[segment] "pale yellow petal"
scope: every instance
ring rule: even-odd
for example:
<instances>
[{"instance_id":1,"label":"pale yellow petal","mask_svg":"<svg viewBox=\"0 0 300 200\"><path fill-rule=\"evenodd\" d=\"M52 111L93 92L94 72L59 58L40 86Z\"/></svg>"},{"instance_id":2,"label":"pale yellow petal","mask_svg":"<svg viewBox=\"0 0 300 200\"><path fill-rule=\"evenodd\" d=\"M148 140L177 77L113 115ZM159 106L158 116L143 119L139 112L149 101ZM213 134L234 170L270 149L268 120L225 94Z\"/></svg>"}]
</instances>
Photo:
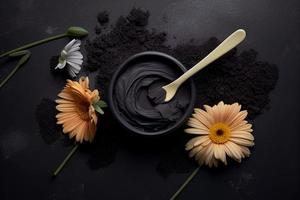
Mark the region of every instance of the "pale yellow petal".
<instances>
[{"instance_id":1,"label":"pale yellow petal","mask_svg":"<svg viewBox=\"0 0 300 200\"><path fill-rule=\"evenodd\" d=\"M200 135L208 135L209 134L208 131L204 131L200 129L194 128L188 128L184 130L186 133Z\"/></svg>"},{"instance_id":2,"label":"pale yellow petal","mask_svg":"<svg viewBox=\"0 0 300 200\"><path fill-rule=\"evenodd\" d=\"M229 140L233 142L238 145L247 146L249 147L254 146L254 142L252 140L237 138L230 138Z\"/></svg>"},{"instance_id":3,"label":"pale yellow petal","mask_svg":"<svg viewBox=\"0 0 300 200\"><path fill-rule=\"evenodd\" d=\"M233 131L245 131L250 132L254 131L252 129L252 125L248 123L248 122L244 120L245 121L240 122L242 123L237 126L232 128Z\"/></svg>"},{"instance_id":4,"label":"pale yellow petal","mask_svg":"<svg viewBox=\"0 0 300 200\"><path fill-rule=\"evenodd\" d=\"M240 146L241 150L244 156L245 155L247 157L251 156L250 155L250 151L249 148L244 146Z\"/></svg>"},{"instance_id":5,"label":"pale yellow petal","mask_svg":"<svg viewBox=\"0 0 300 200\"><path fill-rule=\"evenodd\" d=\"M193 148L189 153L189 157L194 157L198 152L204 148L204 147L200 145L198 146Z\"/></svg>"},{"instance_id":6,"label":"pale yellow petal","mask_svg":"<svg viewBox=\"0 0 300 200\"><path fill-rule=\"evenodd\" d=\"M225 120L226 112L225 114L226 110L226 104L225 106L222 100L218 105L219 107L219 112L220 112L219 116L219 120L220 122L224 122Z\"/></svg>"},{"instance_id":7,"label":"pale yellow petal","mask_svg":"<svg viewBox=\"0 0 300 200\"><path fill-rule=\"evenodd\" d=\"M224 145L219 145L219 151L221 155L220 156L220 160L226 165L227 165L226 154L225 150L224 147L225 149Z\"/></svg>"},{"instance_id":8,"label":"pale yellow petal","mask_svg":"<svg viewBox=\"0 0 300 200\"><path fill-rule=\"evenodd\" d=\"M199 113L196 113L191 115L195 118L206 127L208 128L211 127L211 123L209 121L204 115Z\"/></svg>"},{"instance_id":9,"label":"pale yellow petal","mask_svg":"<svg viewBox=\"0 0 300 200\"><path fill-rule=\"evenodd\" d=\"M233 120L236 115L240 112L241 107L242 106L237 103L233 103L235 104L229 105L230 107L228 112L229 112L226 122L228 124L230 124Z\"/></svg>"},{"instance_id":10,"label":"pale yellow petal","mask_svg":"<svg viewBox=\"0 0 300 200\"><path fill-rule=\"evenodd\" d=\"M213 149L214 147L214 157L219 160L220 160L224 163L227 164L226 159L226 154L224 149L224 145L222 144L214 144Z\"/></svg>"},{"instance_id":11,"label":"pale yellow petal","mask_svg":"<svg viewBox=\"0 0 300 200\"><path fill-rule=\"evenodd\" d=\"M213 155L213 144L210 145L209 144L204 155L206 157L205 160L205 164L209 166L210 167L212 167L212 162L211 162Z\"/></svg>"},{"instance_id":12,"label":"pale yellow petal","mask_svg":"<svg viewBox=\"0 0 300 200\"><path fill-rule=\"evenodd\" d=\"M186 150L189 150L196 146L201 145L201 144L210 140L208 136L199 136L197 137L196 137L190 140L186 145Z\"/></svg>"},{"instance_id":13,"label":"pale yellow petal","mask_svg":"<svg viewBox=\"0 0 300 200\"><path fill-rule=\"evenodd\" d=\"M220 121L220 116L221 118L220 113L220 107L216 105L215 104L212 108L212 114L213 112L212 116L214 121L214 123L219 123Z\"/></svg>"},{"instance_id":14,"label":"pale yellow petal","mask_svg":"<svg viewBox=\"0 0 300 200\"><path fill-rule=\"evenodd\" d=\"M252 141L254 140L254 136L250 133L246 131L234 131L232 132L231 133L231 137L234 138L239 138L246 139Z\"/></svg>"},{"instance_id":15,"label":"pale yellow petal","mask_svg":"<svg viewBox=\"0 0 300 200\"><path fill-rule=\"evenodd\" d=\"M208 106L209 105L204 105L204 109L206 110L199 109L198 112L203 115L205 116L205 117L210 123L210 126L208 126L208 129L211 125L212 124L214 124L215 123L212 110L212 107Z\"/></svg>"},{"instance_id":16,"label":"pale yellow petal","mask_svg":"<svg viewBox=\"0 0 300 200\"><path fill-rule=\"evenodd\" d=\"M209 129L205 126L198 120L194 118L190 118L187 123L187 125L193 127L193 128L197 128L205 131L209 131Z\"/></svg>"},{"instance_id":17,"label":"pale yellow petal","mask_svg":"<svg viewBox=\"0 0 300 200\"><path fill-rule=\"evenodd\" d=\"M198 138L202 136L197 136L199 137L195 137L191 139L186 143L185 148L186 150L190 150L190 149L194 148L194 144L198 139Z\"/></svg>"},{"instance_id":18,"label":"pale yellow petal","mask_svg":"<svg viewBox=\"0 0 300 200\"><path fill-rule=\"evenodd\" d=\"M195 159L198 163L200 167L201 166L203 165L205 161L205 157L204 154L206 151L207 147L205 147L203 148L197 152L197 154L195 155Z\"/></svg>"},{"instance_id":19,"label":"pale yellow petal","mask_svg":"<svg viewBox=\"0 0 300 200\"><path fill-rule=\"evenodd\" d=\"M224 146L225 152L226 152L228 156L232 158L238 162L241 162L241 153L239 153L240 151L239 146L238 146L234 143L230 141L229 141L225 143Z\"/></svg>"},{"instance_id":20,"label":"pale yellow petal","mask_svg":"<svg viewBox=\"0 0 300 200\"><path fill-rule=\"evenodd\" d=\"M246 112L248 111L242 111L240 112L233 118L231 122L228 123L230 127L234 127L241 123L246 117L248 113Z\"/></svg>"}]
</instances>

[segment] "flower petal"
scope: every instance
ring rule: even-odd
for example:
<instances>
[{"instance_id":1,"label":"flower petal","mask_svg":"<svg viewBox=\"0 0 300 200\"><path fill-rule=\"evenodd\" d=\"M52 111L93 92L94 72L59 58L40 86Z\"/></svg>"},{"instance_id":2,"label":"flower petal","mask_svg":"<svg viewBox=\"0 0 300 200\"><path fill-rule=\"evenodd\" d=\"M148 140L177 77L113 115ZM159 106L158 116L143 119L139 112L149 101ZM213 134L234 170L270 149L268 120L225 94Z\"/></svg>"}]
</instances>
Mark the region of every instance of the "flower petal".
<instances>
[{"instance_id":1,"label":"flower petal","mask_svg":"<svg viewBox=\"0 0 300 200\"><path fill-rule=\"evenodd\" d=\"M240 111L236 116L232 118L232 120L228 123L231 128L234 128L235 127L243 121L244 121L244 120L246 117L248 113L246 112L248 111Z\"/></svg>"},{"instance_id":2,"label":"flower petal","mask_svg":"<svg viewBox=\"0 0 300 200\"><path fill-rule=\"evenodd\" d=\"M202 144L203 143L204 143L208 141L209 141L209 137L207 136L199 136L197 137L196 137L192 139L189 141L188 142L186 145L186 150L188 150L192 149L192 148Z\"/></svg>"},{"instance_id":3,"label":"flower petal","mask_svg":"<svg viewBox=\"0 0 300 200\"><path fill-rule=\"evenodd\" d=\"M240 147L234 143L230 141L229 141L224 144L224 148L228 156L232 158L238 162L241 162L241 154L242 156L240 149Z\"/></svg>"},{"instance_id":4,"label":"flower petal","mask_svg":"<svg viewBox=\"0 0 300 200\"><path fill-rule=\"evenodd\" d=\"M204 154L205 160L205 164L209 166L209 167L213 167L212 166L213 163L211 161L213 157L213 152L214 154L213 149L213 145L215 144L211 144L207 146L206 151Z\"/></svg>"},{"instance_id":5,"label":"flower petal","mask_svg":"<svg viewBox=\"0 0 300 200\"><path fill-rule=\"evenodd\" d=\"M236 115L240 112L241 107L242 106L237 103L235 103L230 105L229 104L228 112L228 116L226 122L227 124L231 124L230 123Z\"/></svg>"},{"instance_id":6,"label":"flower petal","mask_svg":"<svg viewBox=\"0 0 300 200\"><path fill-rule=\"evenodd\" d=\"M233 142L238 145L246 146L250 146L248 147L253 146L254 146L254 142L251 140L239 138L230 138L229 140Z\"/></svg>"},{"instance_id":7,"label":"flower petal","mask_svg":"<svg viewBox=\"0 0 300 200\"><path fill-rule=\"evenodd\" d=\"M194 118L190 118L187 123L187 125L193 127L193 128L197 128L203 131L209 131L209 129L198 120Z\"/></svg>"},{"instance_id":8,"label":"flower petal","mask_svg":"<svg viewBox=\"0 0 300 200\"><path fill-rule=\"evenodd\" d=\"M70 41L64 48L64 50L68 52L71 48L72 46L76 41L76 39L74 39Z\"/></svg>"},{"instance_id":9,"label":"flower petal","mask_svg":"<svg viewBox=\"0 0 300 200\"><path fill-rule=\"evenodd\" d=\"M246 131L234 131L232 132L231 133L231 137L234 138L239 138L246 139L252 141L254 140L254 136L250 133Z\"/></svg>"},{"instance_id":10,"label":"flower petal","mask_svg":"<svg viewBox=\"0 0 300 200\"><path fill-rule=\"evenodd\" d=\"M235 131L244 131L251 132L254 131L250 128L252 128L252 125L250 124L245 120L243 120L240 124L234 127L232 127L232 130Z\"/></svg>"},{"instance_id":11,"label":"flower petal","mask_svg":"<svg viewBox=\"0 0 300 200\"><path fill-rule=\"evenodd\" d=\"M81 64L82 66L83 60L79 59L70 59L66 62L70 64L71 63L77 64L80 68Z\"/></svg>"},{"instance_id":12,"label":"flower petal","mask_svg":"<svg viewBox=\"0 0 300 200\"><path fill-rule=\"evenodd\" d=\"M80 47L73 47L68 51L68 55L73 55L74 52L79 52L81 55L80 51Z\"/></svg>"},{"instance_id":13,"label":"flower petal","mask_svg":"<svg viewBox=\"0 0 300 200\"><path fill-rule=\"evenodd\" d=\"M191 134L203 135L207 135L210 133L208 131L204 131L200 129L194 128L188 128L184 130L185 132Z\"/></svg>"},{"instance_id":14,"label":"flower petal","mask_svg":"<svg viewBox=\"0 0 300 200\"><path fill-rule=\"evenodd\" d=\"M193 148L189 153L189 157L194 157L198 152L204 148L204 147L200 145L198 146Z\"/></svg>"},{"instance_id":15,"label":"flower petal","mask_svg":"<svg viewBox=\"0 0 300 200\"><path fill-rule=\"evenodd\" d=\"M64 63L58 63L56 67L54 68L57 69L63 69L65 67L66 63L65 59L63 62Z\"/></svg>"},{"instance_id":16,"label":"flower petal","mask_svg":"<svg viewBox=\"0 0 300 200\"><path fill-rule=\"evenodd\" d=\"M68 67L67 69L70 76L72 77L76 77L76 73L71 69L73 68Z\"/></svg>"},{"instance_id":17,"label":"flower petal","mask_svg":"<svg viewBox=\"0 0 300 200\"><path fill-rule=\"evenodd\" d=\"M70 56L75 56L78 57L76 56L81 57L82 56L83 57L82 53L79 51L73 51L75 52L71 52L67 55Z\"/></svg>"},{"instance_id":18,"label":"flower petal","mask_svg":"<svg viewBox=\"0 0 300 200\"><path fill-rule=\"evenodd\" d=\"M76 39L74 39L70 41L64 48L64 50L68 52L76 41Z\"/></svg>"},{"instance_id":19,"label":"flower petal","mask_svg":"<svg viewBox=\"0 0 300 200\"><path fill-rule=\"evenodd\" d=\"M81 68L79 64L68 61L66 62L73 68L77 70L80 70Z\"/></svg>"}]
</instances>

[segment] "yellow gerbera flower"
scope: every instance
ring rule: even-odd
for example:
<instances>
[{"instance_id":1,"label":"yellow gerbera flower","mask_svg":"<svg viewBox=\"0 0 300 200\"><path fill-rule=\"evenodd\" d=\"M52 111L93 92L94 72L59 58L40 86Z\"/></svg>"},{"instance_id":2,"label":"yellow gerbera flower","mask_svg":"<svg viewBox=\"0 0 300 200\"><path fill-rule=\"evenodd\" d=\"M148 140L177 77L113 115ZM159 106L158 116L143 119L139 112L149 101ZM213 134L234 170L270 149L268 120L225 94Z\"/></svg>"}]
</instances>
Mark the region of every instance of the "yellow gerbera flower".
<instances>
[{"instance_id":1,"label":"yellow gerbera flower","mask_svg":"<svg viewBox=\"0 0 300 200\"><path fill-rule=\"evenodd\" d=\"M95 135L97 122L97 116L95 110L95 105L100 99L98 90L91 91L89 88L89 81L88 77L81 77L79 82L68 80L66 85L62 91L57 95L61 98L56 100L57 105L56 109L61 112L56 115L57 120L57 124L62 124L64 134L68 133L70 138L75 137L77 142L88 141L92 141Z\"/></svg>"},{"instance_id":2,"label":"yellow gerbera flower","mask_svg":"<svg viewBox=\"0 0 300 200\"><path fill-rule=\"evenodd\" d=\"M207 105L204 106L205 110L196 108L192 116L187 123L191 128L184 129L186 133L199 135L189 141L186 145L186 150L190 150L189 156L194 157L201 167L204 163L210 167L214 166L217 167L220 160L226 165L227 165L226 155L239 162L246 156L250 156L250 151L248 147L254 146L254 136L250 133L254 130L251 129L252 125L248 123L245 119L247 115L247 111L240 111L242 106L237 103L229 105L225 104L221 101L218 105L211 107Z\"/></svg>"}]
</instances>

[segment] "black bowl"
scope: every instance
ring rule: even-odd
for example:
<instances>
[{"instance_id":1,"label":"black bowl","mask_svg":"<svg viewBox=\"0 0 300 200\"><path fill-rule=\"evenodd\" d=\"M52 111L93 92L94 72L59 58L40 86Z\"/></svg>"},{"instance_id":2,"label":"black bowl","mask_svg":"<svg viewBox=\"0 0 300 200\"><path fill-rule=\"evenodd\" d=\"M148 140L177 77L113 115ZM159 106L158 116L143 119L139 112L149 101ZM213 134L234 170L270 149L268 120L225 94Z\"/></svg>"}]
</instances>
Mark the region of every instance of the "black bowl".
<instances>
[{"instance_id":1,"label":"black bowl","mask_svg":"<svg viewBox=\"0 0 300 200\"><path fill-rule=\"evenodd\" d=\"M120 74L129 66L133 63L140 62L151 62L151 61L168 63L172 66L178 67L178 77L183 73L187 71L183 64L181 64L178 60L171 56L164 53L152 51L149 51L140 53L134 55L129 58L123 63L119 67L114 74L110 83L108 100L109 106L114 116L120 124L124 126L128 131L141 135L151 136L158 135L164 135L172 132L179 128L187 119L191 114L193 110L196 96L195 86L193 80L189 80L184 83L190 90L190 102L185 112L180 119L176 121L177 122L165 129L153 132L147 132L135 127L126 121L119 111L116 107L114 100L114 90L116 82Z\"/></svg>"}]
</instances>

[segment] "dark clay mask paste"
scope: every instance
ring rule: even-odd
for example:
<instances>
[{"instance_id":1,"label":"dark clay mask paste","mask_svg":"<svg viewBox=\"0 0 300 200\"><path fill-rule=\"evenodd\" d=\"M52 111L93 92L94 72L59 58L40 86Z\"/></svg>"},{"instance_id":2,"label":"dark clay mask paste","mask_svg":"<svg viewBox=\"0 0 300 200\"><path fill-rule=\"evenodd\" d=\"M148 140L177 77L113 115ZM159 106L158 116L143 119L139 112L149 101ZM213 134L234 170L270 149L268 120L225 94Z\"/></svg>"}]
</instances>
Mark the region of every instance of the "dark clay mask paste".
<instances>
[{"instance_id":1,"label":"dark clay mask paste","mask_svg":"<svg viewBox=\"0 0 300 200\"><path fill-rule=\"evenodd\" d=\"M176 94L171 101L164 103L155 103L149 96L149 91L153 90L153 88L161 87L171 82L181 75L183 72L178 69L178 66L171 66L162 62L154 62L139 62L131 64L122 71L120 73L116 80L114 91L114 103L123 119L136 128L144 131L151 132L162 130L171 126L182 117L190 101L190 89L185 85L178 89Z\"/></svg>"}]
</instances>

